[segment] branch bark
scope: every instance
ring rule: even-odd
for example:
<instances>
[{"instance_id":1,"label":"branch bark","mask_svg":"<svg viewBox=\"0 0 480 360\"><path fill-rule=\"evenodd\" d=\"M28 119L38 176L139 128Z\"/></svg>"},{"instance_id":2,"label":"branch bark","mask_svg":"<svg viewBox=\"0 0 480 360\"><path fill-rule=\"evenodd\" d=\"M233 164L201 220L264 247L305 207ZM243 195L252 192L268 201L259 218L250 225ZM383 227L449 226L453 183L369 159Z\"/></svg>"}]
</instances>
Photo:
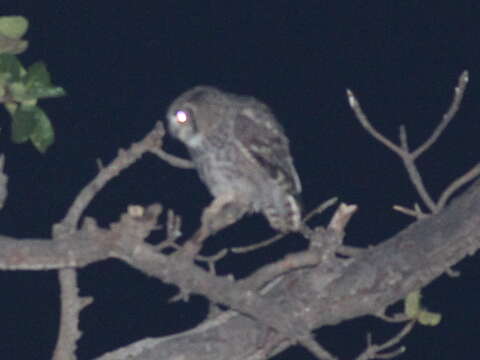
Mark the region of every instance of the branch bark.
<instances>
[{"instance_id":1,"label":"branch bark","mask_svg":"<svg viewBox=\"0 0 480 360\"><path fill-rule=\"evenodd\" d=\"M130 354L130 359L168 358L174 354L197 359L211 359L213 348L218 359L248 358L252 349L263 349L263 339L267 339L275 353L292 344L290 336L295 337L305 329L315 329L322 326L335 324L364 315L381 313L386 307L404 298L412 291L425 286L467 256L476 252L480 246L480 181L476 180L470 188L439 213L418 221L378 246L363 251L357 257L349 259L336 258L292 270L280 277L275 272L275 283L267 294L260 295L259 290L244 285L246 281L234 282L227 278L219 278L199 269L191 261L182 261L181 256L165 256L143 241L155 227L160 207L151 205L140 218L126 215L108 229L102 229L87 220L85 227L70 235L70 241L52 241L0 239L0 268L38 270L82 266L111 257L119 258L147 274L176 285L186 292L204 295L214 302L223 304L236 311L225 313L207 321L198 328L179 335L141 341L99 359L122 359L123 354ZM269 328L284 329L272 337ZM316 234L321 237L322 232L317 229Z\"/></svg>"}]
</instances>

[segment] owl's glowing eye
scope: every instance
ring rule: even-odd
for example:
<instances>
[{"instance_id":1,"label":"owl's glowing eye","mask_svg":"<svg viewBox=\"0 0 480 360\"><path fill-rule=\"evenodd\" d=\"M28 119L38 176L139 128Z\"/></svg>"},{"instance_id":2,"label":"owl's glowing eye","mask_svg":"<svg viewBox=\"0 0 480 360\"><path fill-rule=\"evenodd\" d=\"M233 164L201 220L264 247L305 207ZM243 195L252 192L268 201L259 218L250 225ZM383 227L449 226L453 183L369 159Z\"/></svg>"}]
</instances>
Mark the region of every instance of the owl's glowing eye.
<instances>
[{"instance_id":1,"label":"owl's glowing eye","mask_svg":"<svg viewBox=\"0 0 480 360\"><path fill-rule=\"evenodd\" d=\"M181 124L182 124L186 123L189 119L189 117L188 113L182 110L180 110L176 112L175 117L177 122Z\"/></svg>"}]
</instances>

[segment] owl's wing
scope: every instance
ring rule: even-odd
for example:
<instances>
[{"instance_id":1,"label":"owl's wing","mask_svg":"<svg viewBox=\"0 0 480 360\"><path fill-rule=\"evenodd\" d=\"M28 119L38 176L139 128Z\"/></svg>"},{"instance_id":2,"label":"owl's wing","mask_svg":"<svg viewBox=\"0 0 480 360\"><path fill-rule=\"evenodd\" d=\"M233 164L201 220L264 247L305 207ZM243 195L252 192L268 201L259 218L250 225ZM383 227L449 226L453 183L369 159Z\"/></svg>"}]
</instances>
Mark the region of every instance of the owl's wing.
<instances>
[{"instance_id":1,"label":"owl's wing","mask_svg":"<svg viewBox=\"0 0 480 360\"><path fill-rule=\"evenodd\" d=\"M301 193L301 184L297 173L293 165L293 161L290 153L288 140L284 134L281 126L277 123L272 114L265 109L261 108L257 109L249 108L238 114L234 122L234 137L247 158L254 162L267 172L269 176L280 184L288 193L297 194Z\"/></svg>"}]
</instances>

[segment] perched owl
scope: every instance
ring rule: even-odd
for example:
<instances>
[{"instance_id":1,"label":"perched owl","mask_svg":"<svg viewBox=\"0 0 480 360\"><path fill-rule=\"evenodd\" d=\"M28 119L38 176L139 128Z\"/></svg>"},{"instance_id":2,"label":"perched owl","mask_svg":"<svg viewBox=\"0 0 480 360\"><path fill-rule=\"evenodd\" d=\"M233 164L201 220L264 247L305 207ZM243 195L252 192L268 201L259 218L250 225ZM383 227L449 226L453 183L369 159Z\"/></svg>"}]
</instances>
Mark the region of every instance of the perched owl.
<instances>
[{"instance_id":1,"label":"perched owl","mask_svg":"<svg viewBox=\"0 0 480 360\"><path fill-rule=\"evenodd\" d=\"M236 216L240 217L247 212L262 212L274 229L283 232L297 231L301 223L301 211L299 201L301 185L290 154L289 143L281 126L277 121L269 108L261 102L251 97L235 95L210 86L197 86L180 95L169 107L167 114L169 133L186 145L201 179L206 185L215 199L212 204L220 204L219 209L234 205L238 211Z\"/></svg>"}]
</instances>

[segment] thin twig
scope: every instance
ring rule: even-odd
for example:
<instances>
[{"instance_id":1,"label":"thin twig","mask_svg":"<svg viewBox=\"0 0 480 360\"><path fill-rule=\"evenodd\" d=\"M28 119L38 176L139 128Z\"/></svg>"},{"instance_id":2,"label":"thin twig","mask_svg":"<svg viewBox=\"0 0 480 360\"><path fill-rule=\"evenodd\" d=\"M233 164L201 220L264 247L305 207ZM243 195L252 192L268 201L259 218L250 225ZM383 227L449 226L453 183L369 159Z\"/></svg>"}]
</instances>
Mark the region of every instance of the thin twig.
<instances>
[{"instance_id":1,"label":"thin twig","mask_svg":"<svg viewBox=\"0 0 480 360\"><path fill-rule=\"evenodd\" d=\"M175 167L186 169L190 169L194 168L193 162L189 160L178 157L170 154L164 151L163 149L159 148L155 148L150 150L150 152L151 152L169 164Z\"/></svg>"},{"instance_id":2,"label":"thin twig","mask_svg":"<svg viewBox=\"0 0 480 360\"><path fill-rule=\"evenodd\" d=\"M439 209L442 209L452 194L462 186L480 175L480 163L477 163L474 167L458 178L451 183L444 191L441 195L438 201L437 205Z\"/></svg>"},{"instance_id":3,"label":"thin twig","mask_svg":"<svg viewBox=\"0 0 480 360\"><path fill-rule=\"evenodd\" d=\"M195 257L195 260L200 261L206 262L208 266L209 270L210 273L214 275L216 274L215 267L215 263L222 259L223 258L228 254L228 249L224 248L215 254L208 256L201 255L197 254Z\"/></svg>"},{"instance_id":4,"label":"thin twig","mask_svg":"<svg viewBox=\"0 0 480 360\"><path fill-rule=\"evenodd\" d=\"M414 218L421 219L427 217L428 215L422 211L418 203L414 203L413 209L407 208L403 206L399 205L395 205L394 204L393 209L408 216L416 217Z\"/></svg>"},{"instance_id":5,"label":"thin twig","mask_svg":"<svg viewBox=\"0 0 480 360\"><path fill-rule=\"evenodd\" d=\"M279 240L287 235L286 233L279 233L270 238L266 240L252 245L240 247L234 247L229 249L233 253L245 253L249 252L268 246L273 243ZM323 212L328 208L334 205L339 199L335 197L327 200L322 203L318 206L312 210L304 217L303 222L307 222L309 220L314 216Z\"/></svg>"},{"instance_id":6,"label":"thin twig","mask_svg":"<svg viewBox=\"0 0 480 360\"><path fill-rule=\"evenodd\" d=\"M406 130L404 126L400 126L400 133L399 135L401 144L402 152L401 158L407 171L408 175L420 197L432 213L438 212L438 208L435 202L430 195L427 190L423 182L423 180L416 166L415 161L411 154L409 150L408 141Z\"/></svg>"},{"instance_id":7,"label":"thin twig","mask_svg":"<svg viewBox=\"0 0 480 360\"><path fill-rule=\"evenodd\" d=\"M61 226L67 227L71 229L76 229L80 216L99 191L111 180L117 176L124 170L134 163L146 152L154 148L158 147L165 133L163 126L158 125L139 142L132 144L128 150L120 150L117 156L108 166L104 166L90 183L81 190L70 207L65 218L61 221Z\"/></svg>"},{"instance_id":8,"label":"thin twig","mask_svg":"<svg viewBox=\"0 0 480 360\"><path fill-rule=\"evenodd\" d=\"M438 212L445 204L452 192L469 180L472 175L468 173L467 180L461 178L458 183L454 182L442 195L441 202L435 203L423 183L420 173L415 164L415 159L417 158L432 146L439 137L458 111L464 95L469 78L468 71L464 70L459 77L452 101L447 111L443 116L441 121L433 131L430 137L414 151L409 150L406 131L404 126L400 126L400 138L401 146L396 145L376 130L371 124L361 108L360 104L351 90L347 89L347 95L350 107L351 107L360 123L367 131L372 136L392 151L396 153L402 160L412 182L417 192L432 213Z\"/></svg>"},{"instance_id":9,"label":"thin twig","mask_svg":"<svg viewBox=\"0 0 480 360\"><path fill-rule=\"evenodd\" d=\"M438 138L458 111L464 95L469 78L469 74L467 70L464 70L460 76L457 85L454 90L454 94L451 105L449 107L446 113L443 115L442 120L434 130L429 138L412 153L412 157L415 159L428 149Z\"/></svg>"},{"instance_id":10,"label":"thin twig","mask_svg":"<svg viewBox=\"0 0 480 360\"><path fill-rule=\"evenodd\" d=\"M393 351L386 353L380 354L380 352L385 350L399 343L405 336L409 334L415 325L416 321L410 321L404 326L400 332L391 339L384 343L379 345L372 344L370 334L367 335L367 347L364 352L357 357L356 360L382 359L389 359L394 357L405 351L405 347L401 347Z\"/></svg>"},{"instance_id":11,"label":"thin twig","mask_svg":"<svg viewBox=\"0 0 480 360\"><path fill-rule=\"evenodd\" d=\"M347 89L347 95L350 107L351 107L360 123L369 134L387 147L392 151L396 153L398 156L402 157L403 153L402 149L376 130L373 126L369 121L367 117L364 113L353 92L349 89Z\"/></svg>"},{"instance_id":12,"label":"thin twig","mask_svg":"<svg viewBox=\"0 0 480 360\"><path fill-rule=\"evenodd\" d=\"M302 345L315 355L319 360L335 360L338 359L331 354L319 344L315 340L310 334L308 337L302 337L299 342Z\"/></svg>"},{"instance_id":13,"label":"thin twig","mask_svg":"<svg viewBox=\"0 0 480 360\"><path fill-rule=\"evenodd\" d=\"M412 319L409 317L404 313L397 313L392 316L388 315L385 313L385 309L382 310L384 311L373 314L373 315L387 322L392 323L403 323Z\"/></svg>"},{"instance_id":14,"label":"thin twig","mask_svg":"<svg viewBox=\"0 0 480 360\"><path fill-rule=\"evenodd\" d=\"M168 209L167 213L166 228L166 239L155 246L155 249L160 252L168 248L173 248L174 250L178 250L182 247L176 243L177 239L181 236L181 217L175 214L173 210Z\"/></svg>"},{"instance_id":15,"label":"thin twig","mask_svg":"<svg viewBox=\"0 0 480 360\"><path fill-rule=\"evenodd\" d=\"M337 203L338 199L337 197L334 197L327 200L322 203L305 215L304 220L302 221L306 222L309 221L312 217L318 214L318 215L322 213L327 209Z\"/></svg>"},{"instance_id":16,"label":"thin twig","mask_svg":"<svg viewBox=\"0 0 480 360\"><path fill-rule=\"evenodd\" d=\"M279 233L268 239L252 245L240 247L234 247L230 248L230 252L240 254L249 252L268 246L286 236L286 234L284 233Z\"/></svg>"},{"instance_id":17,"label":"thin twig","mask_svg":"<svg viewBox=\"0 0 480 360\"><path fill-rule=\"evenodd\" d=\"M289 255L282 259L273 263L266 265L257 271L248 278L239 282L239 286L244 287L242 288L255 290L262 288L268 283L282 275L293 270L308 267L312 267L320 263L322 259L318 253L306 250L302 252Z\"/></svg>"}]
</instances>

